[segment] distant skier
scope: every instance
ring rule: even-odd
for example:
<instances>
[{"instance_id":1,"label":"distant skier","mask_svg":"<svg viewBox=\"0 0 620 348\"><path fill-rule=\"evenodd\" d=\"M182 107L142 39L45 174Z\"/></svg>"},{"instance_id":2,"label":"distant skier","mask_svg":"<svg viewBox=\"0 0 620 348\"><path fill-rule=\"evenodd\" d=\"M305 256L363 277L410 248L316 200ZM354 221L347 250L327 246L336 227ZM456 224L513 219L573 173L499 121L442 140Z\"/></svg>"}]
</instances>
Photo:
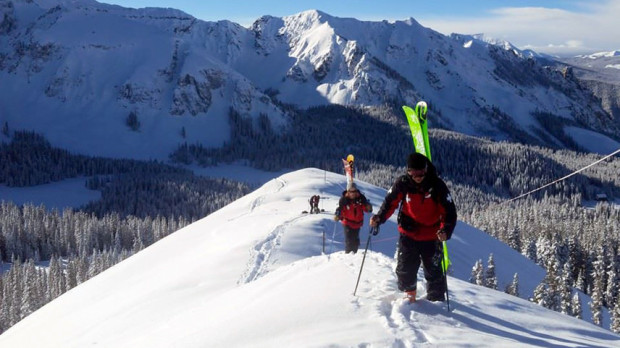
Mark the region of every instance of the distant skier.
<instances>
[{"instance_id":1,"label":"distant skier","mask_svg":"<svg viewBox=\"0 0 620 348\"><path fill-rule=\"evenodd\" d=\"M347 189L354 181L355 172L354 163L354 156L351 154L349 154L346 159L342 159L345 174L347 181Z\"/></svg>"},{"instance_id":2,"label":"distant skier","mask_svg":"<svg viewBox=\"0 0 620 348\"><path fill-rule=\"evenodd\" d=\"M320 213L319 204L320 196L318 195L313 195L310 199L310 207L311 205L310 213L312 214L316 214Z\"/></svg>"},{"instance_id":3,"label":"distant skier","mask_svg":"<svg viewBox=\"0 0 620 348\"><path fill-rule=\"evenodd\" d=\"M356 253L360 245L359 232L364 220L364 212L372 213L372 206L364 195L360 192L355 184L351 183L345 192L344 191L339 201L339 205L335 213L334 220L338 221L340 220L344 228L345 242L345 253Z\"/></svg>"},{"instance_id":4,"label":"distant skier","mask_svg":"<svg viewBox=\"0 0 620 348\"><path fill-rule=\"evenodd\" d=\"M398 217L398 228L400 235L398 246L397 263L396 271L399 290L405 292L410 301L414 303L416 296L417 274L421 262L424 268L424 275L427 282L427 300L432 301L444 301L446 289L441 266L442 249L441 242L450 239L456 224L457 215L455 206L447 186L437 175L435 167L424 155L416 153L409 155L407 163L407 174L400 176L388 192L382 205L377 214L371 218L370 225L374 227L385 222L400 204L400 211Z\"/></svg>"}]
</instances>

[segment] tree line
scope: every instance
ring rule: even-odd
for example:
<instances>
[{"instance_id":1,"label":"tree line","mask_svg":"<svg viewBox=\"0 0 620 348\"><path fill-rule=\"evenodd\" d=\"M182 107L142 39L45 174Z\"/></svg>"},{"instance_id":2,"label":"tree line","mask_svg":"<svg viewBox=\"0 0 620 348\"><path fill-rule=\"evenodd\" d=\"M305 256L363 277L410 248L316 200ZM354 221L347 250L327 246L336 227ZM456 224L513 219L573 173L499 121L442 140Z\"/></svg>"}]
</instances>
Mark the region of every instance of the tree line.
<instances>
[{"instance_id":1,"label":"tree line","mask_svg":"<svg viewBox=\"0 0 620 348\"><path fill-rule=\"evenodd\" d=\"M604 193L611 199L620 196L620 161L613 158L540 192L508 204L506 200L568 174L597 160L600 156L580 152L483 139L432 128L430 136L434 163L451 190L459 211L459 218L501 240L547 269L547 274L539 293L556 294L550 299L533 298L541 305L570 314L566 304L565 283L591 296L596 309L603 305L612 310L614 318L620 318L615 277L611 270L618 270L618 211L602 203L591 209L583 204L594 200L597 194ZM9 144L0 144L0 183L15 185L32 185L80 175L91 176L88 187L102 191L102 199L78 209L44 213L44 208L28 206L21 207L1 206L10 215L0 219L10 221L11 230L0 244L3 262L18 262L21 267L29 267L29 261L60 259L64 275L69 274L68 265L74 256L85 258L79 269L89 269L94 255L127 255L184 225L204 216L248 193L250 187L230 181L199 178L182 169L157 163L126 160L110 160L77 156L53 148L37 134L15 132ZM408 128L398 106L387 104L381 107L367 108L331 105L301 111L290 108L291 119L287 129L281 132L273 130L266 114L253 120L230 110L231 140L220 149L207 149L195 144L183 144L171 156L172 161L185 164L211 165L244 159L256 168L268 170L295 169L314 167L336 172L343 171L340 159L351 153L355 154L359 179L388 189L398 174L404 172L405 160L412 147ZM151 224L155 221L170 227L142 227L140 233L125 231L115 224ZM18 296L10 294L21 286L9 285L3 277L4 298L22 303ZM12 278L33 279L32 271L19 271L14 267ZM511 285L507 292L518 295L518 274ZM67 233L66 226L77 224L83 232ZM121 260L122 256L106 256L105 260ZM580 311L572 304L572 315Z\"/></svg>"},{"instance_id":2,"label":"tree line","mask_svg":"<svg viewBox=\"0 0 620 348\"><path fill-rule=\"evenodd\" d=\"M99 218L94 214L66 209L61 213L55 210L50 211L42 205L36 206L28 204L21 207L12 203L0 202L0 266L5 262L11 262L10 270L0 275L0 330L4 331L21 319L73 287L87 280L104 270L190 223L182 217L178 219L161 217L150 217L140 218L133 216L122 217L115 212ZM42 261L49 262L49 267L40 267Z\"/></svg>"},{"instance_id":3,"label":"tree line","mask_svg":"<svg viewBox=\"0 0 620 348\"><path fill-rule=\"evenodd\" d=\"M192 222L204 217L250 192L250 186L229 180L199 177L187 170L155 162L109 159L75 155L53 147L40 135L30 132L14 132L9 143L0 143L0 183L11 186L24 186L47 183L77 176L90 176L86 183L87 188L101 191L101 199L76 209L50 210L43 206L26 205L18 206L12 203L0 201L0 266L4 265L10 270L0 275L0 333L27 315L66 291L160 239Z\"/></svg>"}]
</instances>

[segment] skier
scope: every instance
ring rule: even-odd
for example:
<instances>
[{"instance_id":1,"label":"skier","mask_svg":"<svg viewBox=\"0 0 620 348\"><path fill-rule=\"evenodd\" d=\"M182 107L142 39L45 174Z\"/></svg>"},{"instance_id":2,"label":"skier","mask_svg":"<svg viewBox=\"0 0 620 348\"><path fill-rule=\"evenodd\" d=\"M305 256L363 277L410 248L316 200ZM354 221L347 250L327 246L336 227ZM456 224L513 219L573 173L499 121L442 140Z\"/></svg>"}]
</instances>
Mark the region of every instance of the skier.
<instances>
[{"instance_id":1,"label":"skier","mask_svg":"<svg viewBox=\"0 0 620 348\"><path fill-rule=\"evenodd\" d=\"M355 183L351 183L348 188L344 191L339 201L339 205L334 216L334 221L341 221L344 229L345 241L345 253L356 253L360 245L359 232L364 220L364 212L372 213L372 206L367 199L358 189Z\"/></svg>"},{"instance_id":2,"label":"skier","mask_svg":"<svg viewBox=\"0 0 620 348\"><path fill-rule=\"evenodd\" d=\"M347 180L347 189L353 182L355 173L354 166L354 156L351 154L349 154L346 159L342 159L343 164L346 178Z\"/></svg>"},{"instance_id":3,"label":"skier","mask_svg":"<svg viewBox=\"0 0 620 348\"><path fill-rule=\"evenodd\" d=\"M446 184L437 176L436 169L427 157L418 153L413 153L408 157L406 174L399 177L388 192L380 209L370 220L370 224L373 228L385 222L393 213L399 205L398 228L400 235L398 246L396 274L397 274L399 290L405 292L409 301L414 302L416 298L417 276L420 263L423 264L425 278L427 282L427 300L432 301L444 301L446 289L441 266L442 250L442 242L451 238L457 219L456 209Z\"/></svg>"},{"instance_id":4,"label":"skier","mask_svg":"<svg viewBox=\"0 0 620 348\"><path fill-rule=\"evenodd\" d=\"M312 214L316 214L320 213L319 204L320 196L318 195L313 195L310 199L310 207L311 205L310 213Z\"/></svg>"}]
</instances>

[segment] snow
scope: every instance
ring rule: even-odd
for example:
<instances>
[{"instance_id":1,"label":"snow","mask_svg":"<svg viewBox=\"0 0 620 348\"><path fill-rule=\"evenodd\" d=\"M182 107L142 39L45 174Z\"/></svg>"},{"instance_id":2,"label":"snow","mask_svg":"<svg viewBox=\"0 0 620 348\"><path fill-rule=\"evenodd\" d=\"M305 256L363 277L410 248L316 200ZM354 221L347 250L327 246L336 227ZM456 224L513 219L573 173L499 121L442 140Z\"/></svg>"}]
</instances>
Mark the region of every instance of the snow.
<instances>
[{"instance_id":1,"label":"snow","mask_svg":"<svg viewBox=\"0 0 620 348\"><path fill-rule=\"evenodd\" d=\"M255 191L201 220L167 237L61 296L11 328L0 337L1 347L48 347L290 347L364 346L371 347L464 346L489 347L512 346L571 346L608 347L620 345L620 336L586 322L544 309L525 300L471 284L466 281L474 262L493 253L501 289L519 271L522 296L527 297L545 274L542 269L487 234L461 222L448 244L453 265L449 283L451 313L444 303L432 303L422 300L415 304L406 303L396 288L393 257L397 235L395 216L382 226L380 234L372 239L356 296L353 292L363 257L363 252L353 255L343 253L341 226L335 230L331 217L346 181L344 176L315 169L304 169L283 175L268 182ZM378 210L386 191L360 181L359 186ZM309 207L308 198L317 192L321 195L322 214L299 214ZM334 253L322 254L323 233L329 237L335 232ZM363 248L367 239L368 215L361 234ZM424 281L418 284L419 297L425 296ZM584 318L590 316L584 302ZM604 325L610 325L607 313Z\"/></svg>"},{"instance_id":2,"label":"snow","mask_svg":"<svg viewBox=\"0 0 620 348\"><path fill-rule=\"evenodd\" d=\"M610 65L606 65L605 68L609 68L618 69L620 70L620 64L608 64Z\"/></svg>"},{"instance_id":3,"label":"snow","mask_svg":"<svg viewBox=\"0 0 620 348\"><path fill-rule=\"evenodd\" d=\"M30 203L38 206L42 204L49 209L56 209L60 211L67 207L77 208L92 201L96 201L102 198L99 191L87 189L85 185L87 179L83 177L78 178L68 179L53 183L27 187L10 187L0 184L0 201L10 201L18 205Z\"/></svg>"},{"instance_id":4,"label":"snow","mask_svg":"<svg viewBox=\"0 0 620 348\"><path fill-rule=\"evenodd\" d=\"M581 146L590 152L597 153L603 155L607 155L615 151L620 148L620 143L604 135L588 130L576 127L567 127L563 130L570 136Z\"/></svg>"}]
</instances>

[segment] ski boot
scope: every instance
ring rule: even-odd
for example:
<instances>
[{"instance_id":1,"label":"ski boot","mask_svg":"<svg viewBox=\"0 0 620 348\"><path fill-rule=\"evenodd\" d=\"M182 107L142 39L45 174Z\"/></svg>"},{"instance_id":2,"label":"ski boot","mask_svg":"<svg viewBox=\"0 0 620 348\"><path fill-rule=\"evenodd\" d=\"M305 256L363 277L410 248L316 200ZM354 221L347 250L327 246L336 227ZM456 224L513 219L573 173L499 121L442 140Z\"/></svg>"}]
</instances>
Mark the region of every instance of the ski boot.
<instances>
[{"instance_id":1,"label":"ski boot","mask_svg":"<svg viewBox=\"0 0 620 348\"><path fill-rule=\"evenodd\" d=\"M406 299L408 299L410 303L415 303L416 301L416 290L411 290L413 291L407 291L406 294Z\"/></svg>"}]
</instances>

